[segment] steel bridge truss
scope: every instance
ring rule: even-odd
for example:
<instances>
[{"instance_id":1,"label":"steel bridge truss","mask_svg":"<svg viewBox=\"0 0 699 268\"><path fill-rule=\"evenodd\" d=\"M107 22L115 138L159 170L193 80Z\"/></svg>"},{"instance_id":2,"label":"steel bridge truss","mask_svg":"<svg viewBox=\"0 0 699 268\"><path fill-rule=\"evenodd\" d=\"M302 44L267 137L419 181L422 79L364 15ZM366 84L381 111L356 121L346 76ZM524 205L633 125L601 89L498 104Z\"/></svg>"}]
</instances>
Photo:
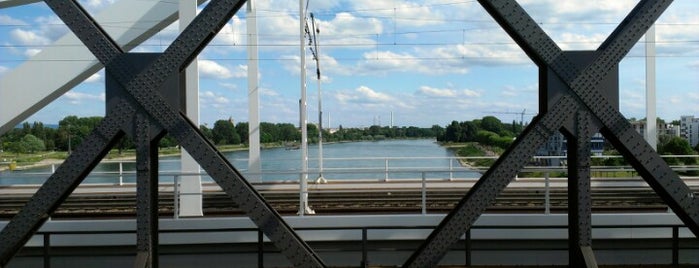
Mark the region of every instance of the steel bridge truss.
<instances>
[{"instance_id":1,"label":"steel bridge truss","mask_svg":"<svg viewBox=\"0 0 699 268\"><path fill-rule=\"evenodd\" d=\"M65 161L0 233L0 267L4 267L118 141L125 135L132 137L137 147L137 252L135 267L157 267L158 230L157 219L157 143L166 132L174 137L264 233L295 267L325 267L322 260L223 156L203 136L196 126L184 115L178 83L181 73L243 4L246 0L212 0L195 19L163 53L139 54L125 53L76 1L45 0L49 7L61 18L107 69L107 112L105 118ZM591 244L590 156L590 137L598 130L613 144L695 235L699 236L699 202L689 188L632 127L618 110L618 63L672 2L668 0L642 0L596 51L562 51L515 0L478 0L481 4L540 68L540 113L508 149L481 178L405 263L404 267L435 267L447 252L514 178L523 165L554 132L561 131L568 138L569 186L569 260L572 267L595 267L596 263Z\"/></svg>"}]
</instances>

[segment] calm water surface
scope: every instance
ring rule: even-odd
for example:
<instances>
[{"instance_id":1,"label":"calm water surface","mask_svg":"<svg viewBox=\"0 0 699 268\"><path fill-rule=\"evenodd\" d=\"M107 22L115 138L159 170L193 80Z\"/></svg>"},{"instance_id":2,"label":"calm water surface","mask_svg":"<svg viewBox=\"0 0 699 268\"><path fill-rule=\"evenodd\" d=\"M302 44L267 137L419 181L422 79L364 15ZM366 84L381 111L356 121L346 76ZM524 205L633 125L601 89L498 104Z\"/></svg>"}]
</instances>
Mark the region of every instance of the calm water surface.
<instances>
[{"instance_id":1,"label":"calm water surface","mask_svg":"<svg viewBox=\"0 0 699 268\"><path fill-rule=\"evenodd\" d=\"M433 140L395 140L355 142L324 144L323 149L324 156L323 169L324 178L331 180L340 179L361 179L380 180L386 178L385 169L391 170L388 179L413 178L420 178L422 173L408 170L418 169L422 171L438 170L444 170L450 167L460 168L456 160L451 159L454 155L453 151L440 146ZM288 180L298 180L301 163L300 156L300 150L292 150L284 148L261 149L263 181ZM19 171L11 171L0 172L0 185L19 184L39 184L45 181L52 167L42 167ZM114 183L119 181L120 163L103 163L98 165L86 179L85 183ZM177 173L180 168L179 156L161 157L159 162L161 174L160 178L161 182L172 182L173 176L166 173ZM235 151L224 153L228 160L245 175L248 163L248 151ZM309 173L308 178L312 180L318 177L318 145L309 145ZM124 162L120 165L124 173L120 178L125 182L135 182L135 162ZM447 178L451 175L447 172L429 172L425 174L429 178ZM452 174L459 177L477 177L477 173L468 170ZM203 181L212 180L205 175Z\"/></svg>"}]
</instances>

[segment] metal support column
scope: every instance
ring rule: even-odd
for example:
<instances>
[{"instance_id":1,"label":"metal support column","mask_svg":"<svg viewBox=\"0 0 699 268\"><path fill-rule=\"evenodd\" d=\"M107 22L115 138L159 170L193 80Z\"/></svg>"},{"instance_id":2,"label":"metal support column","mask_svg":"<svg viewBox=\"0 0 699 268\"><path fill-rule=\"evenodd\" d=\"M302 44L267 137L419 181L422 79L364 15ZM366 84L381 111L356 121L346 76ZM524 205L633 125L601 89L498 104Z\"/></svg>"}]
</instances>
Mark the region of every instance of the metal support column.
<instances>
[{"instance_id":1,"label":"metal support column","mask_svg":"<svg viewBox=\"0 0 699 268\"><path fill-rule=\"evenodd\" d=\"M180 189L183 194L179 196L179 207L178 216L187 217L203 216L201 176L194 175L180 177ZM198 58L195 57L183 72L184 76L184 84L179 86L184 90L183 96L184 106L185 112L194 125L199 126L199 77ZM197 8L197 1L187 0L180 0L179 7L179 25L181 33L187 27L196 16ZM201 170L195 159L184 149L181 149L181 171L186 174L198 174Z\"/></svg>"},{"instance_id":2,"label":"metal support column","mask_svg":"<svg viewBox=\"0 0 699 268\"><path fill-rule=\"evenodd\" d=\"M249 113L248 132L249 149L248 166L248 180L258 182L262 180L261 173L260 138L260 116L259 93L259 69L258 42L257 19L255 4L256 0L248 0L246 13L247 33L248 77L248 109Z\"/></svg>"},{"instance_id":3,"label":"metal support column","mask_svg":"<svg viewBox=\"0 0 699 268\"><path fill-rule=\"evenodd\" d=\"M646 67L646 126L644 136L651 147L657 151L657 144L658 140L657 133L656 99L656 60L655 37L655 26L653 25L648 30L645 35Z\"/></svg>"},{"instance_id":4,"label":"metal support column","mask_svg":"<svg viewBox=\"0 0 699 268\"><path fill-rule=\"evenodd\" d=\"M158 159L157 145L160 138L151 138L151 125L147 115L138 113L135 120L134 129L135 134L134 139L136 147L137 159L136 167L137 183L137 256L134 268L158 268Z\"/></svg>"},{"instance_id":5,"label":"metal support column","mask_svg":"<svg viewBox=\"0 0 699 268\"><path fill-rule=\"evenodd\" d=\"M569 246L569 267L597 267L596 262L591 250L591 220L590 169L591 141L594 126L591 121L586 111L579 111L577 116L574 133L567 133L568 159L568 200Z\"/></svg>"}]
</instances>

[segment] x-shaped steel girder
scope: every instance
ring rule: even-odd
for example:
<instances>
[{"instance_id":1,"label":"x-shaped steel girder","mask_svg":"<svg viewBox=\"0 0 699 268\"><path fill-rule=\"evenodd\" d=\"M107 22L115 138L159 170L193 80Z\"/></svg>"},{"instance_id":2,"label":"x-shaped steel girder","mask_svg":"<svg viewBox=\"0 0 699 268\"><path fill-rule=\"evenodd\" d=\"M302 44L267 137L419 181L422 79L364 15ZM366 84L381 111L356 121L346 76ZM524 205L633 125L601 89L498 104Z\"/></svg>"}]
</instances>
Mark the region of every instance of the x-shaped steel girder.
<instances>
[{"instance_id":1,"label":"x-shaped steel girder","mask_svg":"<svg viewBox=\"0 0 699 268\"><path fill-rule=\"evenodd\" d=\"M70 194L124 134L120 127L132 121L134 113L147 115L148 119L140 118L138 122L153 122L172 136L194 157L201 166L268 237L295 267L324 267L323 262L264 199L220 153L206 140L198 129L186 116L166 102L162 95L156 91L168 77L177 74L188 65L243 4L246 0L212 0L155 62L142 72L135 73L131 65L120 56L124 52L75 1L57 0L45 0L47 4L67 25L102 63L112 70L112 76L132 96L132 101L125 101L115 106L124 111L107 114L104 119L72 154L42 186L24 207L0 233L0 267L4 266Z\"/></svg>"},{"instance_id":2,"label":"x-shaped steel girder","mask_svg":"<svg viewBox=\"0 0 699 268\"><path fill-rule=\"evenodd\" d=\"M607 76L614 65L618 64L632 47L670 4L671 0L642 0L598 49L601 54L589 65L582 69L575 66L557 45L536 23L515 0L478 0L481 4L540 68L550 68L563 81L570 91L547 111L542 111L478 182L442 221L423 244L405 263L404 267L429 267L436 266L452 245L469 229L484 210L507 185L524 164L523 159L529 159L551 133L569 123L576 109L589 114L602 125L601 132L624 156L654 190L672 209L695 235L699 237L699 202L689 188L632 127L619 111L600 94L599 82Z\"/></svg>"}]
</instances>

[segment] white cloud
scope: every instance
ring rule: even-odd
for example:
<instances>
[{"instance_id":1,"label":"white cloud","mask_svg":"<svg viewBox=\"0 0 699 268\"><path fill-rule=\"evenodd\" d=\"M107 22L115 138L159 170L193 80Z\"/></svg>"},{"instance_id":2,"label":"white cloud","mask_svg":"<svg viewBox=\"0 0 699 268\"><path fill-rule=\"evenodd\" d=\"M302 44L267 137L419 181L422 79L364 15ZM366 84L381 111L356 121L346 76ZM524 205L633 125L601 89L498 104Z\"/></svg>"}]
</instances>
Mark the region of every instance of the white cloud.
<instances>
[{"instance_id":1,"label":"white cloud","mask_svg":"<svg viewBox=\"0 0 699 268\"><path fill-rule=\"evenodd\" d=\"M89 83L94 83L101 82L102 80L102 76L99 72L97 73L96 73L87 78L84 82Z\"/></svg>"},{"instance_id":2,"label":"white cloud","mask_svg":"<svg viewBox=\"0 0 699 268\"><path fill-rule=\"evenodd\" d=\"M422 95L433 97L444 98L467 97L476 98L481 96L481 93L473 90L467 89L460 90L450 89L445 89L435 88L428 86L421 86L416 93Z\"/></svg>"},{"instance_id":3,"label":"white cloud","mask_svg":"<svg viewBox=\"0 0 699 268\"><path fill-rule=\"evenodd\" d=\"M199 60L199 67L200 75L204 78L218 79L239 78L247 76L247 66L243 65L237 65L233 70L214 61L208 60Z\"/></svg>"},{"instance_id":4,"label":"white cloud","mask_svg":"<svg viewBox=\"0 0 699 268\"><path fill-rule=\"evenodd\" d=\"M8 15L0 14L0 25L11 25L15 26L26 25L28 24L23 21L9 16Z\"/></svg>"},{"instance_id":5,"label":"white cloud","mask_svg":"<svg viewBox=\"0 0 699 268\"><path fill-rule=\"evenodd\" d=\"M359 14L381 17L394 21L399 27L419 27L428 25L439 24L441 19L445 16L430 6L415 2L396 0L385 0L381 1L369 0L355 0L350 2L355 9L359 10Z\"/></svg>"},{"instance_id":6,"label":"white cloud","mask_svg":"<svg viewBox=\"0 0 699 268\"><path fill-rule=\"evenodd\" d=\"M75 104L75 105L83 103L85 101L97 101L104 102L106 97L105 98L105 93L96 94L92 94L74 91L69 91L64 94L63 97L68 100L69 104Z\"/></svg>"},{"instance_id":7,"label":"white cloud","mask_svg":"<svg viewBox=\"0 0 699 268\"><path fill-rule=\"evenodd\" d=\"M48 45L51 41L48 37L42 36L35 32L23 30L24 29L13 29L10 33L11 38L17 42L23 45Z\"/></svg>"},{"instance_id":8,"label":"white cloud","mask_svg":"<svg viewBox=\"0 0 699 268\"><path fill-rule=\"evenodd\" d=\"M688 92L687 95L687 97L693 101L699 101L699 92Z\"/></svg>"},{"instance_id":9,"label":"white cloud","mask_svg":"<svg viewBox=\"0 0 699 268\"><path fill-rule=\"evenodd\" d=\"M7 72L8 70L9 72L9 68L4 66L0 66L0 75L1 75Z\"/></svg>"},{"instance_id":10,"label":"white cloud","mask_svg":"<svg viewBox=\"0 0 699 268\"><path fill-rule=\"evenodd\" d=\"M281 95L276 91L272 89L264 88L259 88L259 91L260 95L265 96L272 97L276 97Z\"/></svg>"},{"instance_id":11,"label":"white cloud","mask_svg":"<svg viewBox=\"0 0 699 268\"><path fill-rule=\"evenodd\" d=\"M31 48L24 50L24 55L29 58L30 57L32 57L38 54L43 50L41 49Z\"/></svg>"},{"instance_id":12,"label":"white cloud","mask_svg":"<svg viewBox=\"0 0 699 268\"><path fill-rule=\"evenodd\" d=\"M219 32L212 42L213 48L217 45L225 45L227 49L233 46L237 46L242 49L245 47L241 45L248 43L243 39L247 32L246 27L242 20L236 15L231 18L231 19Z\"/></svg>"},{"instance_id":13,"label":"white cloud","mask_svg":"<svg viewBox=\"0 0 699 268\"><path fill-rule=\"evenodd\" d=\"M224 109L228 107L228 104L232 101L225 96L221 94L216 93L212 91L204 91L200 93L200 101L203 107L204 106L209 106L213 107L218 110Z\"/></svg>"},{"instance_id":14,"label":"white cloud","mask_svg":"<svg viewBox=\"0 0 699 268\"><path fill-rule=\"evenodd\" d=\"M88 10L88 12L93 13L98 11L114 3L116 1L114 0L80 0L80 4Z\"/></svg>"},{"instance_id":15,"label":"white cloud","mask_svg":"<svg viewBox=\"0 0 699 268\"><path fill-rule=\"evenodd\" d=\"M403 99L397 98L386 93L379 92L366 86L361 86L352 91L347 91L335 92L332 96L342 104L350 103L355 104L360 104L361 106L376 107L382 106L385 107L395 107L410 108L411 106L406 103Z\"/></svg>"}]
</instances>

